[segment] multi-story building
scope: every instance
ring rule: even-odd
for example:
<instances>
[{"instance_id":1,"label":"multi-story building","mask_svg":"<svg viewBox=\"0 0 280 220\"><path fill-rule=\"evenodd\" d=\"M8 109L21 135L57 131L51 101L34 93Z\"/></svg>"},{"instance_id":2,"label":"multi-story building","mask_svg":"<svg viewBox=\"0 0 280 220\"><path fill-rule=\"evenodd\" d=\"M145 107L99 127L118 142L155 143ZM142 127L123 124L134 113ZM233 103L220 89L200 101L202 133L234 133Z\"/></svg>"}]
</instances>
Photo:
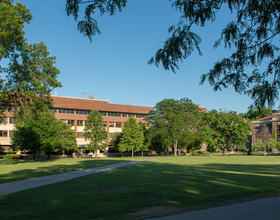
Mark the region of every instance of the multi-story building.
<instances>
[{"instance_id":1,"label":"multi-story building","mask_svg":"<svg viewBox=\"0 0 280 220\"><path fill-rule=\"evenodd\" d=\"M277 140L278 142L280 139L280 111L272 113L270 115L254 121L252 121L252 144L254 144L258 137L261 124L262 125L266 125L269 127L269 131L272 133L274 133L275 132Z\"/></svg>"},{"instance_id":2,"label":"multi-story building","mask_svg":"<svg viewBox=\"0 0 280 220\"><path fill-rule=\"evenodd\" d=\"M154 109L151 107L144 107L127 105L111 104L107 101L94 99L62 97L58 96L52 96L54 104L54 108L49 109L54 112L56 118L62 120L71 125L77 136L77 141L79 148L87 147L85 146L89 143L83 137L83 132L85 124L86 119L92 109L96 109L100 112L103 117L104 127L106 128L109 137L116 132L121 132L123 127L123 123L131 116L135 117L137 122L142 121L145 116ZM6 123L0 124L0 153L2 152L6 153L11 151L10 147L11 145L11 141L10 137L14 129L14 121L13 112L6 112L7 119Z\"/></svg>"},{"instance_id":3,"label":"multi-story building","mask_svg":"<svg viewBox=\"0 0 280 220\"><path fill-rule=\"evenodd\" d=\"M116 132L122 132L123 124L132 115L136 120L138 122L142 121L149 113L149 112L155 110L151 107L144 107L128 105L111 104L104 100L98 100L90 98L89 99L83 98L74 98L68 97L52 96L54 107L50 110L55 113L55 118L62 120L71 125L77 136L77 142L80 149L86 147L89 142L83 138L83 132L85 124L86 119L92 109L97 109L103 117L103 121L104 125L108 133L109 138ZM11 143L10 137L14 129L14 121L13 112L6 112L7 119L6 123L0 125L0 153L8 153L13 151L10 149ZM205 112L208 110L204 107L200 107L201 111Z\"/></svg>"}]
</instances>

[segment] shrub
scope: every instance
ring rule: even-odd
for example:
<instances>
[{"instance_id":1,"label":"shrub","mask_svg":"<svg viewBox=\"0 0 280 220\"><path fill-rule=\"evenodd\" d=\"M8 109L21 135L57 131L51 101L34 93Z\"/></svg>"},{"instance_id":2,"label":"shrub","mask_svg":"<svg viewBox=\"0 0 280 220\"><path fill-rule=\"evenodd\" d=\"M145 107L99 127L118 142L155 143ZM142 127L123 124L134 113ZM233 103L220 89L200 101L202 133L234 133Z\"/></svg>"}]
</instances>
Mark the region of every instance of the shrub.
<instances>
[{"instance_id":1,"label":"shrub","mask_svg":"<svg viewBox=\"0 0 280 220\"><path fill-rule=\"evenodd\" d=\"M3 159L23 159L23 156L22 155L12 154L6 154L8 155L3 155Z\"/></svg>"}]
</instances>

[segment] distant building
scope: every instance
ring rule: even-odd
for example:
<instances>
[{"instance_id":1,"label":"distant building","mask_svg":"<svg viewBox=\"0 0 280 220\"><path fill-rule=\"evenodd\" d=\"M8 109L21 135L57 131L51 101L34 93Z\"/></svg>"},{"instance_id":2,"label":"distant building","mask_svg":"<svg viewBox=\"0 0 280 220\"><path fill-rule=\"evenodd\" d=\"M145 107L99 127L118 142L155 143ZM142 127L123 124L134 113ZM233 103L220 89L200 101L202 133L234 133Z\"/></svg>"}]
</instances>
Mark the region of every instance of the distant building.
<instances>
[{"instance_id":1,"label":"distant building","mask_svg":"<svg viewBox=\"0 0 280 220\"><path fill-rule=\"evenodd\" d=\"M270 115L254 121L252 121L252 144L254 144L255 143L257 139L259 134L259 130L261 125L267 125L269 128L270 133L274 133L275 131L277 140L278 142L280 138L280 112L273 112L275 113L271 113Z\"/></svg>"}]
</instances>

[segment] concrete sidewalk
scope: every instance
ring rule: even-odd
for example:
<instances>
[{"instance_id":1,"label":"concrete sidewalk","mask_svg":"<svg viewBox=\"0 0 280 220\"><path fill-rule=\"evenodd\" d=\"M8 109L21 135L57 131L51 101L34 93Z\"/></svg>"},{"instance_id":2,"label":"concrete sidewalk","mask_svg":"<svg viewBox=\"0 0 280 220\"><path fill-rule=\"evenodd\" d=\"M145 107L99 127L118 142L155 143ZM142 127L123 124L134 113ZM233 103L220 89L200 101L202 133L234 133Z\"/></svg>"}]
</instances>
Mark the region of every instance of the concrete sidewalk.
<instances>
[{"instance_id":1,"label":"concrete sidewalk","mask_svg":"<svg viewBox=\"0 0 280 220\"><path fill-rule=\"evenodd\" d=\"M154 157L152 158L142 159L113 164L105 166L98 167L81 170L64 173L41 177L35 178L19 181L1 184L0 185L0 196L3 195L20 191L45 185L51 184L76 178L79 177L92 174L109 170L126 166L158 158L159 157Z\"/></svg>"},{"instance_id":2,"label":"concrete sidewalk","mask_svg":"<svg viewBox=\"0 0 280 220\"><path fill-rule=\"evenodd\" d=\"M175 215L158 218L152 218L155 220L187 220L185 219L195 220L246 220L250 219L255 220L280 220L280 197L272 197L268 198L251 201L222 206L203 210L189 212Z\"/></svg>"}]
</instances>

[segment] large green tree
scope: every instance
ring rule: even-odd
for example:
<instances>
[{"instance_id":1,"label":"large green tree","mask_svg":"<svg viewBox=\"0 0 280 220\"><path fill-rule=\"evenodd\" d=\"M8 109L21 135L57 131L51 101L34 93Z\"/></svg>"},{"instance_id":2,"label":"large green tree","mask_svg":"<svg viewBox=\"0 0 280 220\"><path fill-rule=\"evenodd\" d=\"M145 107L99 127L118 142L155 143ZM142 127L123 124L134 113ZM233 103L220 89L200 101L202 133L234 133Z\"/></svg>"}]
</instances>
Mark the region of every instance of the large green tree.
<instances>
[{"instance_id":1,"label":"large green tree","mask_svg":"<svg viewBox=\"0 0 280 220\"><path fill-rule=\"evenodd\" d=\"M192 138L192 133L196 130L199 123L201 112L200 108L196 105L190 100L186 98L183 98L179 100L170 99L166 99L156 104L154 108L154 112L150 116L150 122L152 127L155 126L165 141L172 144L174 149L175 156L177 156L178 144L180 140L185 139L185 141Z\"/></svg>"},{"instance_id":2,"label":"large green tree","mask_svg":"<svg viewBox=\"0 0 280 220\"><path fill-rule=\"evenodd\" d=\"M216 14L227 7L236 18L227 24L221 33L221 37L214 44L214 49L222 44L233 52L231 55L216 62L213 67L208 73L204 73L201 78L201 85L207 80L215 91L232 86L236 92L248 94L254 100L256 105L262 107L266 104L270 107L278 97L280 83L279 79L280 57L278 51L277 41L279 37L280 29L280 4L278 0L174 0L170 0L172 7L181 14L179 22L169 28L170 36L163 45L149 61L149 64L154 64L157 66L161 63L166 70L172 70L174 73L179 67L179 63L191 55L195 51L202 55L200 47L202 40L200 36L191 30L196 26L204 27L208 23L216 21ZM78 27L79 31L92 40L93 35L101 33L95 18L98 11L102 15L106 13L114 15L117 10L121 12L126 5L127 0L67 0L66 6L67 16L72 15L77 22L79 11L81 5L85 6L84 20L78 22ZM265 70L261 72L258 67Z\"/></svg>"},{"instance_id":3,"label":"large green tree","mask_svg":"<svg viewBox=\"0 0 280 220\"><path fill-rule=\"evenodd\" d=\"M20 150L29 150L33 151L34 159L36 159L36 155L37 151L45 151L48 155L49 160L52 152L56 152L63 149L72 150L78 150L75 133L70 126L63 122L55 118L54 114L47 109L44 110L36 114L36 115L31 111L25 114L25 117L19 118L15 125L16 129L13 134L12 138L12 142L13 148L18 148L18 146Z\"/></svg>"},{"instance_id":4,"label":"large green tree","mask_svg":"<svg viewBox=\"0 0 280 220\"><path fill-rule=\"evenodd\" d=\"M134 152L140 151L143 147L144 141L144 136L142 128L136 123L136 119L132 116L130 116L128 120L123 124L123 134L121 138L121 140L119 144L119 150L124 152L125 151L132 151L132 157L134 156Z\"/></svg>"},{"instance_id":5,"label":"large green tree","mask_svg":"<svg viewBox=\"0 0 280 220\"><path fill-rule=\"evenodd\" d=\"M215 145L223 151L224 156L227 150L231 149L232 145L237 144L244 144L248 141L247 136L251 129L251 122L245 119L241 116L236 113L231 111L227 112L212 110L210 112L204 113L203 120L204 127L203 128L204 142L209 145L210 145L212 149Z\"/></svg>"},{"instance_id":6,"label":"large green tree","mask_svg":"<svg viewBox=\"0 0 280 220\"><path fill-rule=\"evenodd\" d=\"M250 120L256 120L261 118L264 117L268 116L271 112L275 112L277 110L270 109L263 107L265 108L259 108L252 105L248 108L248 111L244 114L243 115L244 118L248 118Z\"/></svg>"},{"instance_id":7,"label":"large green tree","mask_svg":"<svg viewBox=\"0 0 280 220\"><path fill-rule=\"evenodd\" d=\"M102 115L100 114L98 110L95 109L94 108L88 116L86 121L83 135L85 139L90 141L90 143L88 144L86 149L90 150L94 150L95 154L95 158L97 158L97 153L99 149L104 149L108 146L107 142L108 134L105 128L104 128Z\"/></svg>"},{"instance_id":8,"label":"large green tree","mask_svg":"<svg viewBox=\"0 0 280 220\"><path fill-rule=\"evenodd\" d=\"M51 105L51 101L50 92L57 87L61 87L61 83L57 79L58 74L61 72L54 66L56 57L50 57L46 47L43 43L35 44L28 44L25 38L23 29L25 23L29 23L32 17L29 10L25 6L20 3L14 4L12 0L2 0L0 3L0 27L0 72L4 72L6 75L6 80L0 79L0 113L2 113L6 110L11 110L12 107L19 107L25 111L20 112L26 114L31 108L35 114L43 110L45 106L50 107ZM4 59L8 65L2 66L1 60Z\"/></svg>"}]
</instances>

